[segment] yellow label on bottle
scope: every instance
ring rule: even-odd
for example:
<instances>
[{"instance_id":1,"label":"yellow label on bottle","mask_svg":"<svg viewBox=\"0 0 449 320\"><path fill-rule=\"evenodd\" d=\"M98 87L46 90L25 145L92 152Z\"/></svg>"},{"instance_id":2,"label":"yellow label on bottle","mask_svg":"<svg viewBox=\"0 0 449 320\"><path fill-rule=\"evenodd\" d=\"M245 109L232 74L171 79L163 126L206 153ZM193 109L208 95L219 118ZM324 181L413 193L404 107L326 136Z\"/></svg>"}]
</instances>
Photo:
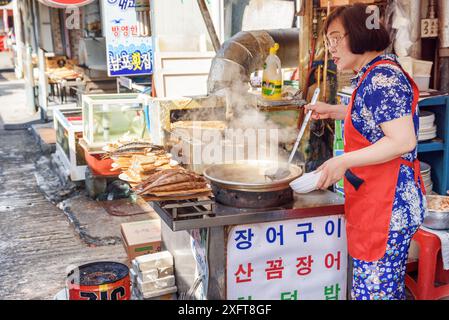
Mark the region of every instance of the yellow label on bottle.
<instances>
[{"instance_id":1,"label":"yellow label on bottle","mask_svg":"<svg viewBox=\"0 0 449 320\"><path fill-rule=\"evenodd\" d=\"M277 80L275 81L270 81L264 80L262 84L262 96L267 99L281 99L282 95L282 81Z\"/></svg>"}]
</instances>

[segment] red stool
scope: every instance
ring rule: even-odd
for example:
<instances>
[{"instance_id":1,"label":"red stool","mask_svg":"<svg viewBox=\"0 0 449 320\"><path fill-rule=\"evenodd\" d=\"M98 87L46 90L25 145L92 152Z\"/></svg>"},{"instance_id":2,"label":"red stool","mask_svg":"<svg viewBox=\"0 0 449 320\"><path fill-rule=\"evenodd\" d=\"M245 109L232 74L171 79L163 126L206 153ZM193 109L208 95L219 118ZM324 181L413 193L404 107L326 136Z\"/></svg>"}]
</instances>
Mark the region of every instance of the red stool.
<instances>
[{"instance_id":1,"label":"red stool","mask_svg":"<svg viewBox=\"0 0 449 320\"><path fill-rule=\"evenodd\" d=\"M449 296L449 270L444 270L440 252L441 250L441 243L439 237L433 234L420 229L415 233L413 240L419 245L419 261L407 264L407 273L405 277L405 286L409 289L416 300L437 300ZM415 271L418 270L418 277L416 282L408 273ZM444 283L444 284L437 287L435 286L435 282Z\"/></svg>"}]
</instances>

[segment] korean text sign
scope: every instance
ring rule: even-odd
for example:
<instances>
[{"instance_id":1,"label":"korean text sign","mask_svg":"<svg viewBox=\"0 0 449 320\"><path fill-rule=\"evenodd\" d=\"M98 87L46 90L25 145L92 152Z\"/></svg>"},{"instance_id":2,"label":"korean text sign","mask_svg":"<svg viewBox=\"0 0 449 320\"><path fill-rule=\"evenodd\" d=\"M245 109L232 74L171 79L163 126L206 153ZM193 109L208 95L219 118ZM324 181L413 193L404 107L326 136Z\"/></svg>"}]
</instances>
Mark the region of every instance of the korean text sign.
<instances>
[{"instance_id":1,"label":"korean text sign","mask_svg":"<svg viewBox=\"0 0 449 320\"><path fill-rule=\"evenodd\" d=\"M139 24L137 20L137 14L136 7L137 1L133 0L103 0L104 24L105 28L108 69L109 76L127 76L148 75L153 73L152 50L151 37L146 37L140 36Z\"/></svg>"},{"instance_id":2,"label":"korean text sign","mask_svg":"<svg viewBox=\"0 0 449 320\"><path fill-rule=\"evenodd\" d=\"M344 215L327 216L248 225L233 226L228 235L227 252L227 298L233 300L346 300L347 282L347 250Z\"/></svg>"}]
</instances>

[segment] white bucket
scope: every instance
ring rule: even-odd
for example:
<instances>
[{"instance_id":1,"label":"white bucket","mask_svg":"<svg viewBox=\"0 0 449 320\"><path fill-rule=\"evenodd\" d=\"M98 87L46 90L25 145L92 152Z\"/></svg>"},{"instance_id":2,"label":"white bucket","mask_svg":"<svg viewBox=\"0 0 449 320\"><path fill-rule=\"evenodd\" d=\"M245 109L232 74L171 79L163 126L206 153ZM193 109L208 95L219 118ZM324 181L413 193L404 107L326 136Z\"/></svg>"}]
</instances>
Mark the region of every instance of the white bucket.
<instances>
[{"instance_id":1,"label":"white bucket","mask_svg":"<svg viewBox=\"0 0 449 320\"><path fill-rule=\"evenodd\" d=\"M432 70L433 62L431 61L420 60L409 57L399 57L398 59L401 65L408 74L413 77L419 75L430 75Z\"/></svg>"},{"instance_id":2,"label":"white bucket","mask_svg":"<svg viewBox=\"0 0 449 320\"><path fill-rule=\"evenodd\" d=\"M413 78L418 87L419 90L422 91L428 91L430 86L430 80L431 76L429 75L415 75Z\"/></svg>"},{"instance_id":3,"label":"white bucket","mask_svg":"<svg viewBox=\"0 0 449 320\"><path fill-rule=\"evenodd\" d=\"M414 75L430 75L432 69L433 63L432 61L418 60L414 60L413 69L413 70Z\"/></svg>"}]
</instances>

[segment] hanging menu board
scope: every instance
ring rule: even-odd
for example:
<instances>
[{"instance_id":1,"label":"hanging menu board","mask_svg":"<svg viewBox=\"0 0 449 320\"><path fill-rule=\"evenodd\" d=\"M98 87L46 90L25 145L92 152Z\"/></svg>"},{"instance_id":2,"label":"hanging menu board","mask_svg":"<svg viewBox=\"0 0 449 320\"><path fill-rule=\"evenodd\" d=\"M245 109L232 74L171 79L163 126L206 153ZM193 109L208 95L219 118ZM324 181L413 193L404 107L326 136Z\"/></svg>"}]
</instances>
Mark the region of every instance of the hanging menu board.
<instances>
[{"instance_id":1,"label":"hanging menu board","mask_svg":"<svg viewBox=\"0 0 449 320\"><path fill-rule=\"evenodd\" d=\"M233 226L228 234L227 251L227 299L232 300L345 300L347 292L347 251L344 215L327 216L248 225Z\"/></svg>"},{"instance_id":2,"label":"hanging menu board","mask_svg":"<svg viewBox=\"0 0 449 320\"><path fill-rule=\"evenodd\" d=\"M103 3L103 8L106 44L108 68L108 73L110 77L127 76L149 75L153 73L153 58L151 37L145 36L140 36L143 32L137 18L138 16L137 6L139 2L134 0L106 0L101 2Z\"/></svg>"}]
</instances>

